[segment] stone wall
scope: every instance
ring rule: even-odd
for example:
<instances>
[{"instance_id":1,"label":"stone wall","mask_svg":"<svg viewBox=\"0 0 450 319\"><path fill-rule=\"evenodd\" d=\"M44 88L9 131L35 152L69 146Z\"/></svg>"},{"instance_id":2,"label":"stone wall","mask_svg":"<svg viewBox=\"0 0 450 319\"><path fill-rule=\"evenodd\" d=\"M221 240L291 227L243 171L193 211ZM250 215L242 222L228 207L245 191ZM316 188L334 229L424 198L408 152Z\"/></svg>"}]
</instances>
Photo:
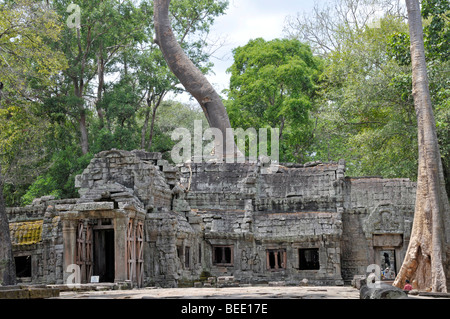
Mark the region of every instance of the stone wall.
<instances>
[{"instance_id":1,"label":"stone wall","mask_svg":"<svg viewBox=\"0 0 450 319\"><path fill-rule=\"evenodd\" d=\"M345 161L327 163L281 164L275 173L266 174L259 163L228 164L204 163L188 163L175 166L162 159L159 153L111 150L97 154L85 170L75 179L81 198L59 201L46 197L36 200L29 207L8 209L8 217L14 229L18 229L21 222L42 221L42 232L37 243L14 245L15 256L31 254L33 274L30 280L35 283L62 283L66 277L63 272L66 244L74 245L77 219L119 218L122 226L113 229L125 237L127 222L138 215L144 224L144 284L171 287L192 283L207 275L215 277L228 276L241 283L259 283L279 281L289 284L297 284L307 278L311 284L343 285L357 275L365 274L367 267L372 264L380 264L379 256L383 249L394 249L397 262L401 264L409 239L414 209L415 183L405 179L359 178L345 178ZM122 259L125 238L115 246ZM120 260L121 280L125 280L124 260ZM71 235L70 240L64 241L63 225ZM313 267L305 267L306 258Z\"/></svg>"},{"instance_id":2,"label":"stone wall","mask_svg":"<svg viewBox=\"0 0 450 319\"><path fill-rule=\"evenodd\" d=\"M343 184L345 213L343 217L342 256L342 274L345 281L350 281L356 274L364 274L369 265L377 263L379 256L376 255L379 249L386 247L396 251L397 271L404 258L409 241L414 214L416 184L407 179L385 179L377 177L371 178L346 178ZM379 243L384 238L385 243ZM401 238L400 242L395 238Z\"/></svg>"},{"instance_id":3,"label":"stone wall","mask_svg":"<svg viewBox=\"0 0 450 319\"><path fill-rule=\"evenodd\" d=\"M61 284L63 281L63 243L62 228L58 214L55 209L55 205L73 203L77 200L56 200L51 196L46 196L36 199L33 204L25 207L7 208L7 215L10 222L10 229L15 257L29 257L31 260L31 277L18 278L18 282L44 284ZM37 228L31 227L27 227L27 224L32 224L38 222L43 226Z\"/></svg>"},{"instance_id":4,"label":"stone wall","mask_svg":"<svg viewBox=\"0 0 450 319\"><path fill-rule=\"evenodd\" d=\"M76 177L75 187L79 188L79 193L82 198L90 189L97 188L106 184L112 184L116 183L132 190L134 193L144 205L145 209L150 210L156 207L170 207L171 204L172 194L162 166L165 162L161 160L161 153L151 153L140 151L135 151L131 152L116 150L102 152L96 155L82 174ZM97 200L97 198L89 197L86 200Z\"/></svg>"},{"instance_id":5,"label":"stone wall","mask_svg":"<svg viewBox=\"0 0 450 319\"><path fill-rule=\"evenodd\" d=\"M305 278L317 284L341 284L340 259L340 238L342 234L342 221L343 201L340 188L336 181L344 176L344 166L342 163L313 163L305 165L293 164L281 165L275 174L262 174L259 164L215 164L211 163L186 165L181 168L181 183L188 191L185 198L191 210L188 220L201 224L206 241L204 269L216 276L232 275L241 282L262 282L273 281L298 282ZM303 248L315 248L319 250L320 270L299 270L299 250ZM213 246L233 246L233 265L215 266L212 262ZM267 255L269 250L280 250L286 253L286 264L280 269L269 269Z\"/></svg>"}]
</instances>

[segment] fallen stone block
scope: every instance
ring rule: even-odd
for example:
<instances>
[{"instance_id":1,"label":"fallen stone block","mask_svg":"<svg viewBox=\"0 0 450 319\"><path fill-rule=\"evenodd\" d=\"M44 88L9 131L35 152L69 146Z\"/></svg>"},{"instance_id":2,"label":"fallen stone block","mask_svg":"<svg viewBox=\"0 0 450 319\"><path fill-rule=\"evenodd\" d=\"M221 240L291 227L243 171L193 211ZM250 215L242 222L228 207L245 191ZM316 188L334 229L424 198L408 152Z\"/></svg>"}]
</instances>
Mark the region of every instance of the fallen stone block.
<instances>
[{"instance_id":1,"label":"fallen stone block","mask_svg":"<svg viewBox=\"0 0 450 319\"><path fill-rule=\"evenodd\" d=\"M407 294L401 289L384 283L377 282L374 283L372 288L367 285L362 286L360 290L360 299L404 299L408 298Z\"/></svg>"},{"instance_id":2,"label":"fallen stone block","mask_svg":"<svg viewBox=\"0 0 450 319\"><path fill-rule=\"evenodd\" d=\"M366 284L366 276L364 275L355 275L351 283L352 287L353 287L359 290L363 286Z\"/></svg>"},{"instance_id":3,"label":"fallen stone block","mask_svg":"<svg viewBox=\"0 0 450 319\"><path fill-rule=\"evenodd\" d=\"M194 288L199 288L203 287L203 283L201 282L194 282Z\"/></svg>"},{"instance_id":4,"label":"fallen stone block","mask_svg":"<svg viewBox=\"0 0 450 319\"><path fill-rule=\"evenodd\" d=\"M299 286L308 286L308 281L309 283L308 279L305 278L301 280L299 284Z\"/></svg>"},{"instance_id":5,"label":"fallen stone block","mask_svg":"<svg viewBox=\"0 0 450 319\"><path fill-rule=\"evenodd\" d=\"M233 282L234 280L234 276L220 276L218 277L217 278L217 283L226 283Z\"/></svg>"},{"instance_id":6,"label":"fallen stone block","mask_svg":"<svg viewBox=\"0 0 450 319\"><path fill-rule=\"evenodd\" d=\"M60 293L59 289L49 288L33 287L9 286L5 286L0 289L0 299L44 299L56 297L59 297Z\"/></svg>"}]
</instances>

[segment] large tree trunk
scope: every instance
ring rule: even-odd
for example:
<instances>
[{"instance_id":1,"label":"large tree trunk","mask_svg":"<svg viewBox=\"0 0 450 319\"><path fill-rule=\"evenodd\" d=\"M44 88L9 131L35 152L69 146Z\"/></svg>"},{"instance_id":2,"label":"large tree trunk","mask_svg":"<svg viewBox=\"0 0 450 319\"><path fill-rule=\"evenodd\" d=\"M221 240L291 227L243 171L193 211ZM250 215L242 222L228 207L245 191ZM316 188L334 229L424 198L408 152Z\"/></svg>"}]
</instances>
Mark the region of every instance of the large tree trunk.
<instances>
[{"instance_id":1,"label":"large tree trunk","mask_svg":"<svg viewBox=\"0 0 450 319\"><path fill-rule=\"evenodd\" d=\"M156 118L156 113L159 106L160 106L163 99L166 93L164 92L162 92L156 101L153 107L151 122L150 129L149 141L148 146L148 150L151 151L152 143L153 139L155 122Z\"/></svg>"},{"instance_id":2,"label":"large tree trunk","mask_svg":"<svg viewBox=\"0 0 450 319\"><path fill-rule=\"evenodd\" d=\"M83 155L87 154L89 151L88 133L86 123L86 115L84 110L82 110L80 116L79 122L80 134L81 132L80 141L81 147Z\"/></svg>"},{"instance_id":3,"label":"large tree trunk","mask_svg":"<svg viewBox=\"0 0 450 319\"><path fill-rule=\"evenodd\" d=\"M6 209L4 200L3 195L3 183L1 175L1 165L0 168L0 285L16 285L15 265L12 250L12 246L10 236L9 226L9 222L6 213Z\"/></svg>"},{"instance_id":4,"label":"large tree trunk","mask_svg":"<svg viewBox=\"0 0 450 319\"><path fill-rule=\"evenodd\" d=\"M177 77L185 88L198 102L201 106L211 128L217 128L222 132L223 138L223 142L215 148L222 147L224 157L234 157L236 150L233 140L233 147L230 146L228 151L226 145L226 129L231 127L230 121L227 112L219 95L201 72L186 55L177 41L170 24L169 15L169 8L170 0L155 0L154 5L155 41L159 46L168 65L171 70Z\"/></svg>"},{"instance_id":5,"label":"large tree trunk","mask_svg":"<svg viewBox=\"0 0 450 319\"><path fill-rule=\"evenodd\" d=\"M89 152L88 133L86 119L86 111L83 105L83 96L84 82L82 78L78 84L78 80L75 76L73 79L74 87L74 92L75 96L79 99L78 101L79 117L78 121L80 133L80 144L82 151L83 156Z\"/></svg>"},{"instance_id":6,"label":"large tree trunk","mask_svg":"<svg viewBox=\"0 0 450 319\"><path fill-rule=\"evenodd\" d=\"M97 56L97 68L98 78L97 95L96 106L97 112L100 122L100 128L104 128L104 111L101 107L100 104L102 100L102 95L104 87L104 76L105 66L103 56L103 47L101 43L99 50L99 52Z\"/></svg>"},{"instance_id":7,"label":"large tree trunk","mask_svg":"<svg viewBox=\"0 0 450 319\"><path fill-rule=\"evenodd\" d=\"M403 288L406 279L410 280L415 288L422 290L430 290L436 292L447 292L446 272L448 274L448 263L449 257L448 245L450 237L450 217L449 204L445 184L441 159L436 132L436 127L431 103L424 50L423 33L419 0L406 0L409 24L411 44L412 74L413 88L412 92L414 99L418 125L419 160L415 213L413 226L409 246L402 266L394 283L396 287Z\"/></svg>"},{"instance_id":8,"label":"large tree trunk","mask_svg":"<svg viewBox=\"0 0 450 319\"><path fill-rule=\"evenodd\" d=\"M141 130L141 149L145 149L145 141L148 125L150 117L150 113L151 109L148 100L147 102L147 108L145 112L145 118L143 126Z\"/></svg>"}]
</instances>

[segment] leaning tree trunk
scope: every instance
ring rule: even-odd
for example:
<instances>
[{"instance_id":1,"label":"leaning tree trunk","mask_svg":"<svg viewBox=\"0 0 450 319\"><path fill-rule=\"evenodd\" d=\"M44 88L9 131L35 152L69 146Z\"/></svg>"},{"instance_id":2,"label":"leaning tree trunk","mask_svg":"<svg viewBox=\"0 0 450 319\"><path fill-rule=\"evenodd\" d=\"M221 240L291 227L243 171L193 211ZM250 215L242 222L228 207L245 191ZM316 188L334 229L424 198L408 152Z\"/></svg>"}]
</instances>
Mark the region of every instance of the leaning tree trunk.
<instances>
[{"instance_id":1,"label":"leaning tree trunk","mask_svg":"<svg viewBox=\"0 0 450 319\"><path fill-rule=\"evenodd\" d=\"M411 49L413 93L418 125L419 163L414 221L408 248L403 264L394 283L397 287L402 288L407 278L411 281L414 287L420 290L430 290L436 292L447 292L446 272L448 274L448 249L450 225L450 217L448 197L447 197L441 159L436 132L436 127L431 102L424 51L423 32L419 0L406 0L411 43Z\"/></svg>"},{"instance_id":2,"label":"leaning tree trunk","mask_svg":"<svg viewBox=\"0 0 450 319\"><path fill-rule=\"evenodd\" d=\"M8 219L6 213L6 209L4 200L3 195L3 187L1 173L1 165L0 168L0 285L15 285L16 283L15 267L10 236L9 225Z\"/></svg>"},{"instance_id":3,"label":"leaning tree trunk","mask_svg":"<svg viewBox=\"0 0 450 319\"><path fill-rule=\"evenodd\" d=\"M217 128L222 132L223 138L222 145L216 145L216 149L222 147L224 157L231 157L235 155L236 151L233 139L233 147L230 146L228 151L226 145L226 129L231 127L229 118L220 96L199 69L193 63L184 52L177 41L170 24L169 15L169 8L170 0L155 0L154 5L155 41L159 46L168 65L171 70L177 77L185 88L198 102L201 106L211 128Z\"/></svg>"}]
</instances>

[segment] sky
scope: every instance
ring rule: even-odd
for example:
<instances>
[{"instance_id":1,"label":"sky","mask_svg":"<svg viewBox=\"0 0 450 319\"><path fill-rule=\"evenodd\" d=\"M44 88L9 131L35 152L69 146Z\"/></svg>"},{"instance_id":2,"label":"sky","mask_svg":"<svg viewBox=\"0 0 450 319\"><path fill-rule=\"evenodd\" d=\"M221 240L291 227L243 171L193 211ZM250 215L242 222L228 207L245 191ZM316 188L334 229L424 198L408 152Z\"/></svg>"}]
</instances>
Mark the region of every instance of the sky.
<instances>
[{"instance_id":1,"label":"sky","mask_svg":"<svg viewBox=\"0 0 450 319\"><path fill-rule=\"evenodd\" d=\"M225 43L214 54L210 61L214 63L213 73L206 76L219 94L224 89L228 88L230 75L225 72L233 64L232 50L237 47L246 45L249 40L261 37L268 41L277 38L283 38L283 27L287 16L294 15L298 12L307 12L311 11L313 6L316 1L310 0L229 0L229 6L225 14L216 19L210 33L210 39L213 41L220 38ZM190 97L184 94L175 99L186 102Z\"/></svg>"}]
</instances>

